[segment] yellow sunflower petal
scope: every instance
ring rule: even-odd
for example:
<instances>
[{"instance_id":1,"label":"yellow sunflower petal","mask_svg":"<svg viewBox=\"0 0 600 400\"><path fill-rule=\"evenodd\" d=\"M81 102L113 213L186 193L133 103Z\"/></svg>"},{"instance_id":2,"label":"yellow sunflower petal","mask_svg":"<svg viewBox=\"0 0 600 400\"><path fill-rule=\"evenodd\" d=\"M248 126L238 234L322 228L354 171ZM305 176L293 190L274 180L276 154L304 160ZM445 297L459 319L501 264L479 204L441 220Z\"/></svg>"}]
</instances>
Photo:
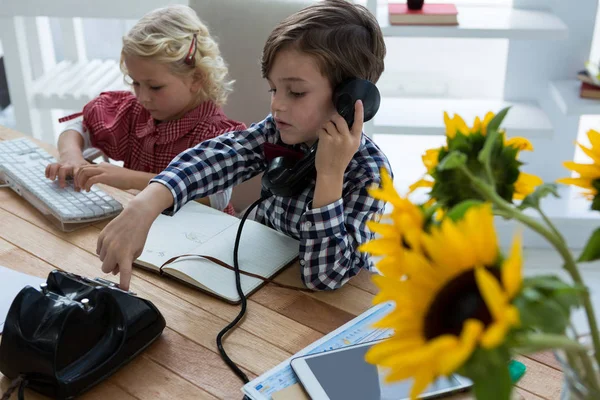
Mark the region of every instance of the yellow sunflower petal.
<instances>
[{"instance_id":1,"label":"yellow sunflower petal","mask_svg":"<svg viewBox=\"0 0 600 400\"><path fill-rule=\"evenodd\" d=\"M592 164L576 163L572 161L567 161L562 163L566 168L572 171L579 173L583 177L590 177L593 179L600 178L600 165Z\"/></svg>"},{"instance_id":2,"label":"yellow sunflower petal","mask_svg":"<svg viewBox=\"0 0 600 400\"><path fill-rule=\"evenodd\" d=\"M388 254L402 251L402 246L400 242L396 239L381 238L372 240L359 246L359 251L372 254L373 255L384 255Z\"/></svg>"},{"instance_id":3,"label":"yellow sunflower petal","mask_svg":"<svg viewBox=\"0 0 600 400\"><path fill-rule=\"evenodd\" d=\"M396 340L395 338L386 340L371 347L367 352L365 356L366 361L372 364L382 364L383 360L389 360L389 357L400 356L402 362L402 354L409 351L414 351L415 348L426 349L423 339L412 338L409 340ZM402 363L408 365L411 363Z\"/></svg>"},{"instance_id":4,"label":"yellow sunflower petal","mask_svg":"<svg viewBox=\"0 0 600 400\"><path fill-rule=\"evenodd\" d=\"M464 324L459 341L459 346L452 350L441 356L439 366L441 375L448 376L454 372L466 362L473 352L484 329L484 325L481 321L474 319L468 319Z\"/></svg>"},{"instance_id":5,"label":"yellow sunflower petal","mask_svg":"<svg viewBox=\"0 0 600 400\"><path fill-rule=\"evenodd\" d=\"M421 393L432 383L435 377L435 372L427 365L420 368L416 374L413 385L411 389L410 396L411 400L416 400Z\"/></svg>"},{"instance_id":6,"label":"yellow sunflower petal","mask_svg":"<svg viewBox=\"0 0 600 400\"><path fill-rule=\"evenodd\" d=\"M424 154L422 156L422 161L428 172L435 168L436 167L438 163L438 159L440 151L440 148L436 148L434 149L430 149L426 150Z\"/></svg>"},{"instance_id":7,"label":"yellow sunflower petal","mask_svg":"<svg viewBox=\"0 0 600 400\"><path fill-rule=\"evenodd\" d=\"M495 264L498 254L498 243L495 229L491 204L487 203L481 206L472 207L465 213L464 217L459 223L459 228L468 237L473 249L477 255L480 264L487 265L491 265Z\"/></svg>"},{"instance_id":8,"label":"yellow sunflower petal","mask_svg":"<svg viewBox=\"0 0 600 400\"><path fill-rule=\"evenodd\" d=\"M592 189L595 191L592 184L592 180L587 178L561 178L556 181L560 183L568 185L572 185L587 189Z\"/></svg>"},{"instance_id":9,"label":"yellow sunflower petal","mask_svg":"<svg viewBox=\"0 0 600 400\"><path fill-rule=\"evenodd\" d=\"M534 175L523 172L520 172L517 180L514 185L514 191L513 198L518 200L522 199L526 196L534 192L535 188L543 183L542 179Z\"/></svg>"},{"instance_id":10,"label":"yellow sunflower petal","mask_svg":"<svg viewBox=\"0 0 600 400\"><path fill-rule=\"evenodd\" d=\"M593 163L600 164L600 148L596 149L592 148L592 149L586 147L579 143L578 144L578 145L583 152L595 162Z\"/></svg>"},{"instance_id":11,"label":"yellow sunflower petal","mask_svg":"<svg viewBox=\"0 0 600 400\"><path fill-rule=\"evenodd\" d=\"M376 275L371 278L373 282L380 290L372 301L377 304L383 302L390 301L394 301L398 307L401 307L403 302L407 300L412 300L407 297L407 295L404 284L395 277ZM421 296L418 298L422 298L425 296ZM429 299L425 297L425 301Z\"/></svg>"},{"instance_id":12,"label":"yellow sunflower petal","mask_svg":"<svg viewBox=\"0 0 600 400\"><path fill-rule=\"evenodd\" d=\"M488 326L481 339L481 346L486 349L492 349L497 347L502 344L507 333L509 328L507 321L501 320L493 323Z\"/></svg>"},{"instance_id":13,"label":"yellow sunflower petal","mask_svg":"<svg viewBox=\"0 0 600 400\"><path fill-rule=\"evenodd\" d=\"M510 304L504 311L500 319L488 326L481 339L481 344L483 348L490 349L497 347L504 342L505 337L511 326L515 326L519 325L519 316L518 309Z\"/></svg>"},{"instance_id":14,"label":"yellow sunflower petal","mask_svg":"<svg viewBox=\"0 0 600 400\"><path fill-rule=\"evenodd\" d=\"M490 121L494 118L495 114L493 112L489 111L485 116L482 125L482 134L485 135L487 134L487 127Z\"/></svg>"},{"instance_id":15,"label":"yellow sunflower petal","mask_svg":"<svg viewBox=\"0 0 600 400\"><path fill-rule=\"evenodd\" d=\"M424 179L420 179L420 180L414 183L409 186L409 193L413 193L416 189L421 188L429 188L433 187L434 183L435 182Z\"/></svg>"},{"instance_id":16,"label":"yellow sunflower petal","mask_svg":"<svg viewBox=\"0 0 600 400\"><path fill-rule=\"evenodd\" d=\"M476 279L479 290L493 319L498 320L503 317L504 310L507 304L507 298L496 278L484 267L477 267L475 270Z\"/></svg>"},{"instance_id":17,"label":"yellow sunflower petal","mask_svg":"<svg viewBox=\"0 0 600 400\"><path fill-rule=\"evenodd\" d=\"M469 135L470 131L466 123L463 118L460 115L456 114L454 116L454 123L456 127L456 130L464 135Z\"/></svg>"},{"instance_id":18,"label":"yellow sunflower petal","mask_svg":"<svg viewBox=\"0 0 600 400\"><path fill-rule=\"evenodd\" d=\"M393 238L400 238L400 233L397 227L391 224L378 222L374 221L368 221L367 226L371 232L378 234L386 238L392 239Z\"/></svg>"},{"instance_id":19,"label":"yellow sunflower petal","mask_svg":"<svg viewBox=\"0 0 600 400\"><path fill-rule=\"evenodd\" d=\"M453 119L450 118L448 113L445 110L444 115L444 122L446 129L446 136L450 138L451 138L455 137L456 133L456 127Z\"/></svg>"},{"instance_id":20,"label":"yellow sunflower petal","mask_svg":"<svg viewBox=\"0 0 600 400\"><path fill-rule=\"evenodd\" d=\"M587 136L591 144L592 148L596 150L596 151L600 151L600 132L597 131L593 129L591 129L587 132Z\"/></svg>"},{"instance_id":21,"label":"yellow sunflower petal","mask_svg":"<svg viewBox=\"0 0 600 400\"><path fill-rule=\"evenodd\" d=\"M524 138L520 137L512 137L514 138L507 139L505 142L505 146L510 146L516 148L520 151L532 151L534 150L532 145L530 141Z\"/></svg>"},{"instance_id":22,"label":"yellow sunflower petal","mask_svg":"<svg viewBox=\"0 0 600 400\"><path fill-rule=\"evenodd\" d=\"M474 252L468 237L465 236L458 227L451 219L446 219L441 223L441 227L445 240L444 246L447 254L449 257L453 257L455 263L458 263L459 267L462 268L469 267L475 265L477 261L475 252Z\"/></svg>"},{"instance_id":23,"label":"yellow sunflower petal","mask_svg":"<svg viewBox=\"0 0 600 400\"><path fill-rule=\"evenodd\" d=\"M522 240L522 233L520 232L514 236L511 251L509 258L504 261L501 272L502 276L502 283L507 296L511 299L514 298L520 289L522 284L522 248L521 244Z\"/></svg>"},{"instance_id":24,"label":"yellow sunflower petal","mask_svg":"<svg viewBox=\"0 0 600 400\"><path fill-rule=\"evenodd\" d=\"M472 133L479 133L481 129L482 125L481 119L478 117L476 117L474 121L473 126L471 130Z\"/></svg>"},{"instance_id":25,"label":"yellow sunflower petal","mask_svg":"<svg viewBox=\"0 0 600 400\"><path fill-rule=\"evenodd\" d=\"M388 352L381 357L377 364L390 367L399 366L411 365L416 367L420 365L427 364L431 366L435 364L440 355L457 345L458 339L452 335L443 335L431 340L422 346L411 349L405 350L401 353L395 352ZM365 356L369 357L369 353L375 349L370 349ZM370 358L366 360L370 362Z\"/></svg>"}]
</instances>

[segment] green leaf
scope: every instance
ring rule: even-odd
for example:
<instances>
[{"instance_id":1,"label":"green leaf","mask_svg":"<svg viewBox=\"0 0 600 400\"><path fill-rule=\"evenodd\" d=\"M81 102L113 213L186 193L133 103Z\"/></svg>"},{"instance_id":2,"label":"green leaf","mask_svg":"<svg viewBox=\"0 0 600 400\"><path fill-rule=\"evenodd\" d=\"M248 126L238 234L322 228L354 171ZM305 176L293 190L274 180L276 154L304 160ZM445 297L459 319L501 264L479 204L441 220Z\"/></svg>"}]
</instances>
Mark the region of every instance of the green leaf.
<instances>
[{"instance_id":1,"label":"green leaf","mask_svg":"<svg viewBox=\"0 0 600 400\"><path fill-rule=\"evenodd\" d=\"M458 151L453 151L446 155L440 163L437 168L442 171L447 170L454 169L460 166L465 165L467 160L467 156L463 153Z\"/></svg>"},{"instance_id":2,"label":"green leaf","mask_svg":"<svg viewBox=\"0 0 600 400\"><path fill-rule=\"evenodd\" d=\"M489 131L482 149L479 153L477 158L480 163L484 164L489 163L494 144L496 143L498 138L500 134L497 130L492 130L494 131Z\"/></svg>"},{"instance_id":3,"label":"green leaf","mask_svg":"<svg viewBox=\"0 0 600 400\"><path fill-rule=\"evenodd\" d=\"M539 209L541 199L551 194L558 199L560 197L557 190L557 185L553 183L544 183L536 188L534 192L524 198L518 208L522 210L528 208L532 208Z\"/></svg>"},{"instance_id":4,"label":"green leaf","mask_svg":"<svg viewBox=\"0 0 600 400\"><path fill-rule=\"evenodd\" d=\"M467 210L471 207L476 206L483 204L483 202L479 200L465 200L460 203L452 208L446 215L448 217L453 221L457 221L462 219Z\"/></svg>"},{"instance_id":5,"label":"green leaf","mask_svg":"<svg viewBox=\"0 0 600 400\"><path fill-rule=\"evenodd\" d=\"M487 130L488 134L492 131L498 131L500 127L500 126L508 112L510 108L510 106L503 109L495 115L489 123L487 127Z\"/></svg>"},{"instance_id":6,"label":"green leaf","mask_svg":"<svg viewBox=\"0 0 600 400\"><path fill-rule=\"evenodd\" d=\"M588 290L584 287L564 282L557 276L549 275L543 275L525 279L521 296L530 302L553 303L548 306L554 308L558 306L566 316L570 315L573 308L578 308L581 304L581 295Z\"/></svg>"},{"instance_id":7,"label":"green leaf","mask_svg":"<svg viewBox=\"0 0 600 400\"><path fill-rule=\"evenodd\" d=\"M502 346L491 350L477 349L463 368L464 374L474 382L473 391L477 400L509 400L512 388L511 377L509 371L509 364L510 358L507 350Z\"/></svg>"},{"instance_id":8,"label":"green leaf","mask_svg":"<svg viewBox=\"0 0 600 400\"><path fill-rule=\"evenodd\" d=\"M524 282L524 286L530 287L534 287L537 289L541 289L549 291L558 290L568 289L572 289L574 286L563 281L558 277L554 275L538 275L531 277L525 278Z\"/></svg>"},{"instance_id":9,"label":"green leaf","mask_svg":"<svg viewBox=\"0 0 600 400\"><path fill-rule=\"evenodd\" d=\"M588 241L583 251L578 259L578 262L588 262L600 259L600 227L593 232Z\"/></svg>"},{"instance_id":10,"label":"green leaf","mask_svg":"<svg viewBox=\"0 0 600 400\"><path fill-rule=\"evenodd\" d=\"M522 327L533 328L538 329L544 332L560 334L564 333L569 321L569 313L564 310L562 306L552 299L546 299L542 301L528 301L523 298L516 298L515 304L519 310Z\"/></svg>"}]
</instances>

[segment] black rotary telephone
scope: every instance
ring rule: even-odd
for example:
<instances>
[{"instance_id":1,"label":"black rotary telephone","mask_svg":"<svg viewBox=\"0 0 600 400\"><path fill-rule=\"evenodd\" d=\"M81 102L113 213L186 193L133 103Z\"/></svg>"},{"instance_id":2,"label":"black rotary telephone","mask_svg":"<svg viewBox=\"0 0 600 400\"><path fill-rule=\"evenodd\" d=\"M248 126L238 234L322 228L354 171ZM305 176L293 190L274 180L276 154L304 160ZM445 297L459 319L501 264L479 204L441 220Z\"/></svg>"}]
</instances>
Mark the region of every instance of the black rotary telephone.
<instances>
[{"instance_id":1,"label":"black rotary telephone","mask_svg":"<svg viewBox=\"0 0 600 400\"><path fill-rule=\"evenodd\" d=\"M149 301L117 288L116 284L99 278L93 280L69 273L56 270L50 273L45 284L41 285L41 292L29 286L22 289L13 301L8 313L0 346L0 372L11 379L20 379L19 399L25 386L53 398L70 399L89 389L109 376L137 355L160 336L165 326L165 320L156 307Z\"/></svg>"},{"instance_id":2,"label":"black rotary telephone","mask_svg":"<svg viewBox=\"0 0 600 400\"><path fill-rule=\"evenodd\" d=\"M263 193L268 193L278 196L291 197L301 193L315 176L315 160L317 149L317 143L315 143L304 157L299 161L284 157L277 157L271 161L262 178L262 185ZM353 126L354 118L354 106L357 100L362 100L364 108L364 121L368 121L373 118L379 108L380 102L380 95L376 86L368 80L353 78L340 83L334 91L332 98L337 111L346 121L349 127Z\"/></svg>"}]
</instances>

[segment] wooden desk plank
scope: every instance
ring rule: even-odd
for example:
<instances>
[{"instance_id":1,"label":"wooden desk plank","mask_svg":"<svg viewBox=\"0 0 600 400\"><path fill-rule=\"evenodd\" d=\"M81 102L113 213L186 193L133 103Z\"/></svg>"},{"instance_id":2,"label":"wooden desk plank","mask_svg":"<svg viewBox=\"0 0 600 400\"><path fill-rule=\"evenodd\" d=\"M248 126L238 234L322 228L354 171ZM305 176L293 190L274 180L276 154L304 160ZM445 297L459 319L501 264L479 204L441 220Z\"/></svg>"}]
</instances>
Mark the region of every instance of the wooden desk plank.
<instances>
[{"instance_id":1,"label":"wooden desk plank","mask_svg":"<svg viewBox=\"0 0 600 400\"><path fill-rule=\"evenodd\" d=\"M555 357L553 352L549 351L538 353L525 356L530 359L534 360L540 363L555 369L562 372L562 367L559 361Z\"/></svg>"},{"instance_id":2,"label":"wooden desk plank","mask_svg":"<svg viewBox=\"0 0 600 400\"><path fill-rule=\"evenodd\" d=\"M159 341L149 349L144 354L159 364L174 372L210 393L218 398L241 399L241 390L242 382L234 375L223 361L220 356L212 352L171 330L166 330L163 335L164 340ZM258 375L243 369L251 381Z\"/></svg>"},{"instance_id":3,"label":"wooden desk plank","mask_svg":"<svg viewBox=\"0 0 600 400\"><path fill-rule=\"evenodd\" d=\"M315 293L306 293L306 294L319 300L356 316L360 314L372 306L372 300L373 296L367 292L351 285L345 285L342 290L326 291ZM288 268L276 277L275 281L285 284L298 286L300 283L298 277L298 269Z\"/></svg>"},{"instance_id":4,"label":"wooden desk plank","mask_svg":"<svg viewBox=\"0 0 600 400\"><path fill-rule=\"evenodd\" d=\"M304 325L324 334L328 333L356 317L352 314L338 309L304 293L271 285L267 285L251 296L252 300L263 305Z\"/></svg>"},{"instance_id":5,"label":"wooden desk plank","mask_svg":"<svg viewBox=\"0 0 600 400\"><path fill-rule=\"evenodd\" d=\"M133 395L141 398L170 400L171 399L217 399L204 390L173 373L167 369L153 362L144 355L142 355L132 360L128 365L113 376L109 380Z\"/></svg>"},{"instance_id":6,"label":"wooden desk plank","mask_svg":"<svg viewBox=\"0 0 600 400\"><path fill-rule=\"evenodd\" d=\"M108 399L129 400L140 399L128 393L110 381L106 381L91 389L79 398L83 400L104 400ZM45 400L49 398L29 389L25 389L25 399L30 400ZM0 392L4 393L5 390L9 387L11 380L0 373ZM16 398L16 391L11 398Z\"/></svg>"},{"instance_id":7,"label":"wooden desk plank","mask_svg":"<svg viewBox=\"0 0 600 400\"><path fill-rule=\"evenodd\" d=\"M248 301L247 311L242 324L244 329L258 336L269 338L269 342L288 352L295 353L321 337L320 333L310 327L297 322L254 301ZM239 306L228 304L218 299L181 284L173 280L163 277L159 278L153 273L140 269L136 271L136 276L159 285L166 291L210 313L218 316L226 320L233 320L239 312ZM285 331L285 335L280 334Z\"/></svg>"},{"instance_id":8,"label":"wooden desk plank","mask_svg":"<svg viewBox=\"0 0 600 400\"><path fill-rule=\"evenodd\" d=\"M526 365L527 370L522 379L518 382L517 387L543 398L548 399L559 399L562 387L563 378L563 374L555 369L547 366L536 361L525 357L520 356L515 359Z\"/></svg>"},{"instance_id":9,"label":"wooden desk plank","mask_svg":"<svg viewBox=\"0 0 600 400\"><path fill-rule=\"evenodd\" d=\"M365 270L362 270L359 274L349 280L348 284L359 288L373 295L377 294L379 290L377 286L372 282L371 277L375 274Z\"/></svg>"}]
</instances>

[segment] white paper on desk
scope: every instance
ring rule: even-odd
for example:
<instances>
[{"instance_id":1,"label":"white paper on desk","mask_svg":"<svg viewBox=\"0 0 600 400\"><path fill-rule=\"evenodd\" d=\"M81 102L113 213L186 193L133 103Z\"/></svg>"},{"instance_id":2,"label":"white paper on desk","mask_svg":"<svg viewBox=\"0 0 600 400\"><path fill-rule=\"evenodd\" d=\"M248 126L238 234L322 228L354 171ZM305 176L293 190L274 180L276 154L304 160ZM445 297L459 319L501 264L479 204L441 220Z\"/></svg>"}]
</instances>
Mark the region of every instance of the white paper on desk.
<instances>
[{"instance_id":1,"label":"white paper on desk","mask_svg":"<svg viewBox=\"0 0 600 400\"><path fill-rule=\"evenodd\" d=\"M41 283L47 282L44 279L29 275L4 267L0 266L0 333L2 333L5 321L10 307L17 294L27 285L31 286L37 289Z\"/></svg>"},{"instance_id":2,"label":"white paper on desk","mask_svg":"<svg viewBox=\"0 0 600 400\"><path fill-rule=\"evenodd\" d=\"M378 305L371 308L322 338L308 346L270 370L243 386L242 391L253 400L272 400L273 394L298 382L297 378L290 365L291 359L302 355L318 353L343 347L390 337L394 331L390 329L373 328L373 324L394 309L392 301Z\"/></svg>"}]
</instances>

